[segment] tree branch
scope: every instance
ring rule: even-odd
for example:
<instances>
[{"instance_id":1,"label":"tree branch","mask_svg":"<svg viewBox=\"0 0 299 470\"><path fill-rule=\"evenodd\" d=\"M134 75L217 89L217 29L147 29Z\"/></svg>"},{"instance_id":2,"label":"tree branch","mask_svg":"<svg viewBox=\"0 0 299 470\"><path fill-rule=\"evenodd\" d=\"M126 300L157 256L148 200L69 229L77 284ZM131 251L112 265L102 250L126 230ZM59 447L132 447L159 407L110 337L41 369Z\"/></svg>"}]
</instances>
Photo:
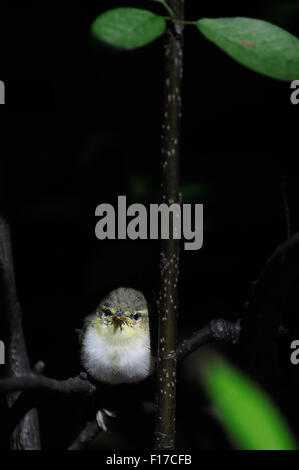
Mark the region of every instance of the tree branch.
<instances>
[{"instance_id":1,"label":"tree branch","mask_svg":"<svg viewBox=\"0 0 299 470\"><path fill-rule=\"evenodd\" d=\"M159 315L159 329L157 373L157 390L155 444L155 449L173 449L175 445L176 365L177 318L178 308L177 298L179 266L179 240L174 238L174 224L172 219L170 226L169 240L162 240L160 268L160 289L158 305ZM163 111L162 140L162 199L168 206L175 203L180 205L179 180L179 165L182 89L183 57L183 25L170 23L167 30L165 46L164 106ZM184 20L184 0L169 0L169 5L178 20Z\"/></svg>"},{"instance_id":2,"label":"tree branch","mask_svg":"<svg viewBox=\"0 0 299 470\"><path fill-rule=\"evenodd\" d=\"M22 328L22 315L20 305L17 298L11 242L10 231L8 223L0 213L0 271L4 303L5 315L8 333L7 360L8 373L13 377L17 377L30 374L31 370ZM31 409L25 415L11 434L11 448L15 450L28 449L40 449L40 436L37 409ZM8 397L8 406L12 407L20 393L11 393Z\"/></svg>"},{"instance_id":3,"label":"tree branch","mask_svg":"<svg viewBox=\"0 0 299 470\"><path fill-rule=\"evenodd\" d=\"M213 320L204 327L198 331L194 332L190 337L182 341L178 346L176 350L177 361L180 361L200 347L206 344L214 341L238 343L241 330L241 324L240 320L234 323L225 320L220 318L220 319Z\"/></svg>"},{"instance_id":4,"label":"tree branch","mask_svg":"<svg viewBox=\"0 0 299 470\"><path fill-rule=\"evenodd\" d=\"M9 392L19 390L44 390L51 393L72 394L82 394L91 395L96 391L96 387L88 380L82 377L81 375L63 380L60 381L55 379L46 377L41 375L36 375L32 374L27 376L5 378L0 380L0 391L5 392Z\"/></svg>"},{"instance_id":5,"label":"tree branch","mask_svg":"<svg viewBox=\"0 0 299 470\"><path fill-rule=\"evenodd\" d=\"M19 390L43 390L51 393L68 394L85 394L89 396L94 394L97 387L88 380L86 374L82 372L80 375L63 380L59 380L35 374L19 377L13 377L0 379L0 392L9 392ZM210 322L203 328L193 333L190 337L183 340L176 349L176 361L182 361L188 355L207 343L215 341L238 343L241 330L240 320L234 323L220 318Z\"/></svg>"}]
</instances>

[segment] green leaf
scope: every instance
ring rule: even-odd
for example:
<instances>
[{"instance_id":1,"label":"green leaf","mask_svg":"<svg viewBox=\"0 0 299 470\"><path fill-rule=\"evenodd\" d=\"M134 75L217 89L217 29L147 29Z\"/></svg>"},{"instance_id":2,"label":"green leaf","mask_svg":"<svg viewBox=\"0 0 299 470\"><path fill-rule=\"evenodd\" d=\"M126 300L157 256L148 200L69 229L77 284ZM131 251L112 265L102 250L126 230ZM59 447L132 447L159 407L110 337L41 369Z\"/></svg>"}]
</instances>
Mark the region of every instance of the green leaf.
<instances>
[{"instance_id":1,"label":"green leaf","mask_svg":"<svg viewBox=\"0 0 299 470\"><path fill-rule=\"evenodd\" d=\"M298 38L277 26L261 20L249 18L235 17L237 18L224 18L212 19L204 18L195 23L202 34L239 63L255 71L273 78L290 81L299 78L299 42Z\"/></svg>"},{"instance_id":2,"label":"green leaf","mask_svg":"<svg viewBox=\"0 0 299 470\"><path fill-rule=\"evenodd\" d=\"M250 450L287 450L296 448L295 442L284 419L271 400L262 390L242 373L235 368L229 363L217 355L213 356L211 360L211 357L203 361L201 368L201 373L204 387L223 425L233 442L235 442L239 448Z\"/></svg>"},{"instance_id":3,"label":"green leaf","mask_svg":"<svg viewBox=\"0 0 299 470\"><path fill-rule=\"evenodd\" d=\"M166 26L165 20L161 17L149 11L135 8L118 8L107 11L95 19L91 26L92 34L99 40L113 47L121 49L129 50L138 48L148 44L160 36L165 32Z\"/></svg>"}]
</instances>

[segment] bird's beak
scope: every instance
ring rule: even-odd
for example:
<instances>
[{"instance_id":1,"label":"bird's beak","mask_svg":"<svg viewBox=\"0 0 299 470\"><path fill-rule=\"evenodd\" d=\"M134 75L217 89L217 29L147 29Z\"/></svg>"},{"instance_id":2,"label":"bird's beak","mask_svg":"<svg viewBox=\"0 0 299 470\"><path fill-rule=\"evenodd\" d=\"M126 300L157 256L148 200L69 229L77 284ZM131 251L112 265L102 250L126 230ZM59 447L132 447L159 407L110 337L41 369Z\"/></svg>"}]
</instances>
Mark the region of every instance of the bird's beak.
<instances>
[{"instance_id":1,"label":"bird's beak","mask_svg":"<svg viewBox=\"0 0 299 470\"><path fill-rule=\"evenodd\" d=\"M134 321L123 313L123 312L120 311L115 314L114 314L112 318L115 324L115 326L120 326L124 324L131 325L129 324L134 324Z\"/></svg>"}]
</instances>

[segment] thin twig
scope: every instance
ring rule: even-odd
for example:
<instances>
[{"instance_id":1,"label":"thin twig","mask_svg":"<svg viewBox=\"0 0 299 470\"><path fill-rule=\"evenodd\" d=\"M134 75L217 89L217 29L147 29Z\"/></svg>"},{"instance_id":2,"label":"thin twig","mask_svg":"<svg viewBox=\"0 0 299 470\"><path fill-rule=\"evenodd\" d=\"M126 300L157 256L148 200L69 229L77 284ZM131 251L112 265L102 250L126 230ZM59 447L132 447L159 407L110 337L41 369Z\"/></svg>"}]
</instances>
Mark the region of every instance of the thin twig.
<instances>
[{"instance_id":1,"label":"thin twig","mask_svg":"<svg viewBox=\"0 0 299 470\"><path fill-rule=\"evenodd\" d=\"M84 427L68 448L68 450L83 450L97 435L100 431L100 430L97 422L95 418L94 420L87 422L86 426Z\"/></svg>"}]
</instances>

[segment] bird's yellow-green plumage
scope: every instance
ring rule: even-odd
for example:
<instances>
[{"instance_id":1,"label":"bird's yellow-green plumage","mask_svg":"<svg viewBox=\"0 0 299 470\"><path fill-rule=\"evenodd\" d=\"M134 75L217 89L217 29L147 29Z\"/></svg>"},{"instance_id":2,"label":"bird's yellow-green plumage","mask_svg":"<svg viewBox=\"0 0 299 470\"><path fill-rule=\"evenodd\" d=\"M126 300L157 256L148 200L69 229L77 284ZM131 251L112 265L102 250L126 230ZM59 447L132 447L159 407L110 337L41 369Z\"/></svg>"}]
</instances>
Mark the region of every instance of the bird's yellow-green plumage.
<instances>
[{"instance_id":1,"label":"bird's yellow-green plumage","mask_svg":"<svg viewBox=\"0 0 299 470\"><path fill-rule=\"evenodd\" d=\"M86 318L83 337L81 356L83 365L91 376L99 381L114 384L138 382L149 376L153 369L154 361L151 352L149 324L149 316L147 303L142 293L130 288L118 288L110 293L99 305L95 313Z\"/></svg>"}]
</instances>

